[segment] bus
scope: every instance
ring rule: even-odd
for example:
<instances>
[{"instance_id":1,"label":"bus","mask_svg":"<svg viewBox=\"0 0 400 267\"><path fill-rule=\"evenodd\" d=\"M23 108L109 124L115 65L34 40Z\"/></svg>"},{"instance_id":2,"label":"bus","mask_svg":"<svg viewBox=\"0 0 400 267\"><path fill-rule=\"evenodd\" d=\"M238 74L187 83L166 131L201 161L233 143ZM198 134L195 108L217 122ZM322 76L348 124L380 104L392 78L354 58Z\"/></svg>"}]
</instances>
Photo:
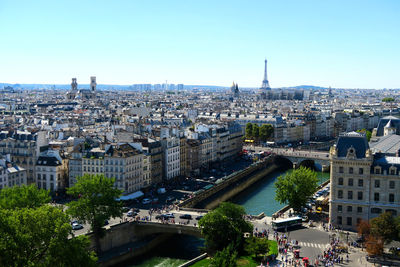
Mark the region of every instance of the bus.
<instances>
[{"instance_id":1,"label":"bus","mask_svg":"<svg viewBox=\"0 0 400 267\"><path fill-rule=\"evenodd\" d=\"M295 217L272 221L272 228L275 230L282 230L282 229L286 230L291 227L301 226L302 224L302 218L297 216Z\"/></svg>"}]
</instances>

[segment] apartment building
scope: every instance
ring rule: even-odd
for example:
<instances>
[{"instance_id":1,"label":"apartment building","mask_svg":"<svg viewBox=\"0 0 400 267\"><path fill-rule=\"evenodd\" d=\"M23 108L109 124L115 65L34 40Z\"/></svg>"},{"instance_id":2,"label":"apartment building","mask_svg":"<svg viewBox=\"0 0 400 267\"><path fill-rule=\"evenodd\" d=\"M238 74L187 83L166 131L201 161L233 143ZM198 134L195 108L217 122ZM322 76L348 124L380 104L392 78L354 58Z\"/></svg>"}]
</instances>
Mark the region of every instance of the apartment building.
<instances>
[{"instance_id":1,"label":"apartment building","mask_svg":"<svg viewBox=\"0 0 400 267\"><path fill-rule=\"evenodd\" d=\"M330 223L336 227L351 230L356 230L358 223L362 220L369 220L384 212L390 212L395 216L400 214L400 157L387 156L380 153L373 154L366 139L365 135L354 132L340 135L336 144L330 149L331 172L331 181L330 185L331 189L330 204Z\"/></svg>"}]
</instances>

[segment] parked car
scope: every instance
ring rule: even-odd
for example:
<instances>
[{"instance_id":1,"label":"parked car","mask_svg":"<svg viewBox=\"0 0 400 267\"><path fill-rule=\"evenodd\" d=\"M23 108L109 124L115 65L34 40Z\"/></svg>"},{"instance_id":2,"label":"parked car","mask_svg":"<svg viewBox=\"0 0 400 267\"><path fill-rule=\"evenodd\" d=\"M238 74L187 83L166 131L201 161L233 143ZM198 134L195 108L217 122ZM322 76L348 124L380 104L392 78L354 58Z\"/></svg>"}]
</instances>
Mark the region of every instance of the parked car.
<instances>
[{"instance_id":1,"label":"parked car","mask_svg":"<svg viewBox=\"0 0 400 267\"><path fill-rule=\"evenodd\" d=\"M184 214L182 215L178 218L190 220L192 219L192 216L189 214Z\"/></svg>"},{"instance_id":2,"label":"parked car","mask_svg":"<svg viewBox=\"0 0 400 267\"><path fill-rule=\"evenodd\" d=\"M129 212L128 210L127 216L129 217L133 217L137 215L137 213L131 210Z\"/></svg>"},{"instance_id":3,"label":"parked car","mask_svg":"<svg viewBox=\"0 0 400 267\"><path fill-rule=\"evenodd\" d=\"M83 228L83 225L75 221L75 222L72 223L72 229L74 230L78 230Z\"/></svg>"},{"instance_id":4,"label":"parked car","mask_svg":"<svg viewBox=\"0 0 400 267\"><path fill-rule=\"evenodd\" d=\"M163 214L168 218L175 218L174 214L172 213L166 213L168 214Z\"/></svg>"},{"instance_id":5,"label":"parked car","mask_svg":"<svg viewBox=\"0 0 400 267\"><path fill-rule=\"evenodd\" d=\"M204 217L201 215L200 215L198 216L194 219L199 220Z\"/></svg>"},{"instance_id":6,"label":"parked car","mask_svg":"<svg viewBox=\"0 0 400 267\"><path fill-rule=\"evenodd\" d=\"M151 199L147 198L145 198L142 200L142 204L150 204L152 202Z\"/></svg>"},{"instance_id":7,"label":"parked car","mask_svg":"<svg viewBox=\"0 0 400 267\"><path fill-rule=\"evenodd\" d=\"M158 198L153 198L151 202L153 204L157 204L159 200Z\"/></svg>"}]
</instances>

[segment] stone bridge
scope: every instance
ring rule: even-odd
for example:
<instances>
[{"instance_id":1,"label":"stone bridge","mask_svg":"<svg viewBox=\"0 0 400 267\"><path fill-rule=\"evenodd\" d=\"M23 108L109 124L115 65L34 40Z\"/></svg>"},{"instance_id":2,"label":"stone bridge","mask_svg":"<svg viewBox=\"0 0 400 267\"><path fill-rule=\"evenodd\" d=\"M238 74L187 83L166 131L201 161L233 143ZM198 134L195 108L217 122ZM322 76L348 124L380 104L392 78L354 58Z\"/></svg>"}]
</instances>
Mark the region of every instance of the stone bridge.
<instances>
[{"instance_id":1,"label":"stone bridge","mask_svg":"<svg viewBox=\"0 0 400 267\"><path fill-rule=\"evenodd\" d=\"M147 222L142 222L133 222L134 232L139 236L146 236L156 234L166 233L173 234L180 234L189 235L197 237L202 237L199 227L192 225L186 225L170 223Z\"/></svg>"},{"instance_id":2,"label":"stone bridge","mask_svg":"<svg viewBox=\"0 0 400 267\"><path fill-rule=\"evenodd\" d=\"M325 152L308 150L296 150L289 148L275 148L267 150L278 156L288 159L293 165L294 170L302 165L313 164L317 170L318 169L324 172L329 170L330 165L329 152Z\"/></svg>"}]
</instances>

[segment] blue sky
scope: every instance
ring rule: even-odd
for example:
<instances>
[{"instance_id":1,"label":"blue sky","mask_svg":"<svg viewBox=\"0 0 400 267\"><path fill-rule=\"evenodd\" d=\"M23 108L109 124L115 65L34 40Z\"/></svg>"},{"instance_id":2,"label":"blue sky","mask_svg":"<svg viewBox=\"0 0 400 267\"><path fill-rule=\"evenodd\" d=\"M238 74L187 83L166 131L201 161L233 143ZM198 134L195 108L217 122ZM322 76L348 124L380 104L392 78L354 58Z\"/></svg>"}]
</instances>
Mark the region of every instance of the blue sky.
<instances>
[{"instance_id":1,"label":"blue sky","mask_svg":"<svg viewBox=\"0 0 400 267\"><path fill-rule=\"evenodd\" d=\"M400 88L400 1L371 0L359 0L269 1L265 0L255 1L194 0L102 1L64 1L0 0L0 82L21 83L70 83L71 77L78 77L78 83L88 83L91 75L97 76L98 83L119 84L148 83L163 83L167 79L169 83L202 84L229 86L234 79L240 86L260 87L263 76L264 58L268 58L268 74L271 87L302 85L316 85L349 88Z\"/></svg>"}]
</instances>

